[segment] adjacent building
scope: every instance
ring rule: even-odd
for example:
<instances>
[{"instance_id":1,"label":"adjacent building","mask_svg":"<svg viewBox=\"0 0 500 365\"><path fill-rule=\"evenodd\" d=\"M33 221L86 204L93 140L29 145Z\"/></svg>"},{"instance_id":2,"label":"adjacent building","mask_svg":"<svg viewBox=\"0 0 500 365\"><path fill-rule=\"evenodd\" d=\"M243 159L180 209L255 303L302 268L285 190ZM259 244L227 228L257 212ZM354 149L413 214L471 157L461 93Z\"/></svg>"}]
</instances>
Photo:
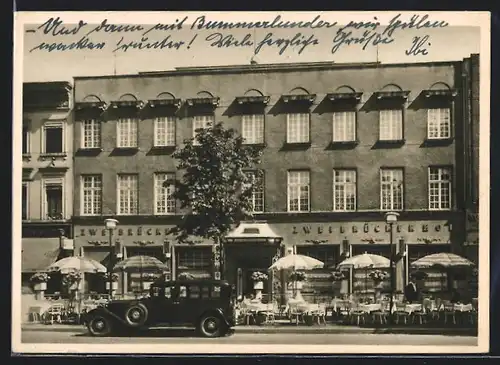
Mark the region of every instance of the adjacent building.
<instances>
[{"instance_id":1,"label":"adjacent building","mask_svg":"<svg viewBox=\"0 0 500 365\"><path fill-rule=\"evenodd\" d=\"M448 251L462 253L465 240L466 178L473 179L463 152L469 100L469 81L464 77L466 61L401 64L337 64L329 62L290 64L181 68L171 71L112 76L76 77L74 83L75 112L74 133L74 239L76 252L109 264L109 237L104 225L104 218L114 218L120 221L111 243L119 257L146 254L167 262L173 277L186 270L200 276L220 275L219 256L210 241L194 238L188 243L178 243L165 233L178 221L181 211L171 196L174 181L180 177L171 153L200 128L215 120L238 130L249 143L263 148L262 164L254 168L262 170L263 176L253 196L255 221L244 223L229 236L225 244L223 275L243 294L253 291L250 276L253 271L265 271L278 257L294 252L316 257L325 263L325 269L310 272L304 295L330 296L339 288L342 292L372 290L370 280L365 280L366 272L354 273L354 284L349 288L346 281L332 285L330 274L345 257L366 252L388 256L392 246L398 251L397 287L400 291L408 280L411 262L430 253ZM427 290L443 290L447 275L435 272L427 282ZM383 216L388 211L400 212L392 240ZM120 291L131 291L140 284L136 275L124 275ZM270 281L268 292L279 290L275 278Z\"/></svg>"},{"instance_id":2,"label":"adjacent building","mask_svg":"<svg viewBox=\"0 0 500 365\"><path fill-rule=\"evenodd\" d=\"M72 253L72 239L71 218L73 211L73 166L72 92L72 85L67 82L44 82L42 83L24 83L23 88L22 163L23 167L22 184L22 261L23 287L29 287L29 278L33 273L44 269L60 257ZM49 281L49 291L54 289Z\"/></svg>"}]
</instances>

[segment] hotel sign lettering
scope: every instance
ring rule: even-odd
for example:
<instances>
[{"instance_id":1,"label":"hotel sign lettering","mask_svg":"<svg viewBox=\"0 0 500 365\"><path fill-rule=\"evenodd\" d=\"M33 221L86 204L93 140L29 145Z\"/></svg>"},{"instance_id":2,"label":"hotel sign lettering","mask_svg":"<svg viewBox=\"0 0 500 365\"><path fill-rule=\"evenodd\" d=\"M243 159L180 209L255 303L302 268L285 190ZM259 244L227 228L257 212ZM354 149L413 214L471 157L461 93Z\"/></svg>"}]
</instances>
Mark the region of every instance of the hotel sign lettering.
<instances>
[{"instance_id":1,"label":"hotel sign lettering","mask_svg":"<svg viewBox=\"0 0 500 365\"><path fill-rule=\"evenodd\" d=\"M364 222L356 223L352 222L350 223L334 223L325 225L313 224L296 225L292 226L292 235L304 237L307 242L310 238L317 237L322 238L321 243L326 238L330 241L349 240L351 244L360 243L388 243L391 226L383 222ZM447 221L413 221L411 222L401 222L393 225L394 240L404 239L407 243L449 243L452 230L452 224ZM318 240L309 240L315 242Z\"/></svg>"},{"instance_id":2,"label":"hotel sign lettering","mask_svg":"<svg viewBox=\"0 0 500 365\"><path fill-rule=\"evenodd\" d=\"M135 237L152 236L168 236L169 228L163 228L141 227L135 227L133 228L117 228L113 233L114 236L131 236ZM103 228L81 228L76 232L78 237L94 237L98 236L105 237L109 236L109 232Z\"/></svg>"}]
</instances>

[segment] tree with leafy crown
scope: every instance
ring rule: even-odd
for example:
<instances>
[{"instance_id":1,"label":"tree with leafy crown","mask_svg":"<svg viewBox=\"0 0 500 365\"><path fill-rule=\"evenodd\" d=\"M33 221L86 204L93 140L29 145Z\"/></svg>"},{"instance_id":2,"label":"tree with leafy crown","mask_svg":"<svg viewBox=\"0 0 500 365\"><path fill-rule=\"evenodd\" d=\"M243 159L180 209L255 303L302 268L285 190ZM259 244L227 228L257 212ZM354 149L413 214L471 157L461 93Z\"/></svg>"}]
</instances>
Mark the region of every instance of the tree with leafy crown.
<instances>
[{"instance_id":1,"label":"tree with leafy crown","mask_svg":"<svg viewBox=\"0 0 500 365\"><path fill-rule=\"evenodd\" d=\"M261 173L256 167L260 162L261 150L253 146L244 144L244 139L233 129L224 128L223 123L219 122L197 130L195 137L184 141L184 148L174 151L173 156L178 162L177 167L183 174L181 178L175 182L173 198L179 201L181 210L186 211L179 223L168 232L175 235L179 242L188 242L191 235L210 239L216 244L222 245L227 234L242 221L251 218L253 209L251 197L255 184ZM252 174L247 174L248 170L252 170ZM165 186L173 182L166 181Z\"/></svg>"}]
</instances>

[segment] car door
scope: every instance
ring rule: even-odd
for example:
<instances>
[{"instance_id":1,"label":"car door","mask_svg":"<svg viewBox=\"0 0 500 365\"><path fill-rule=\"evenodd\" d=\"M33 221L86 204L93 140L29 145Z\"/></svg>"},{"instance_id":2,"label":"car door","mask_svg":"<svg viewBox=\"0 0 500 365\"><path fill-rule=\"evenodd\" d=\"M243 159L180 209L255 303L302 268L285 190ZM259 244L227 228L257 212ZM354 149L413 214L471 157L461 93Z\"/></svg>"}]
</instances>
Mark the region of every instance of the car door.
<instances>
[{"instance_id":1,"label":"car door","mask_svg":"<svg viewBox=\"0 0 500 365\"><path fill-rule=\"evenodd\" d=\"M175 285L170 283L166 283L158 288L154 287L151 290L151 310L154 317L153 321L157 324L165 324L172 323L176 318L175 314L177 305L177 297Z\"/></svg>"}]
</instances>

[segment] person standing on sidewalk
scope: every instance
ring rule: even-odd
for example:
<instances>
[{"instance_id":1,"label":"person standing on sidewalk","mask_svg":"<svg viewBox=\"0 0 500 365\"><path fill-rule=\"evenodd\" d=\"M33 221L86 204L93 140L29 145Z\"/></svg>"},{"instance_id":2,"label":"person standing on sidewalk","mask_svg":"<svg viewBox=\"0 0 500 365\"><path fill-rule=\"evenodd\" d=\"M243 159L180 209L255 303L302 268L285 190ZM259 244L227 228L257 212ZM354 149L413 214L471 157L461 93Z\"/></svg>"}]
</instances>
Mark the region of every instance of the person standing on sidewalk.
<instances>
[{"instance_id":1,"label":"person standing on sidewalk","mask_svg":"<svg viewBox=\"0 0 500 365\"><path fill-rule=\"evenodd\" d=\"M404 291L405 296L405 300L411 304L413 302L418 302L420 298L420 291L414 278L413 277L405 288L405 293Z\"/></svg>"}]
</instances>

